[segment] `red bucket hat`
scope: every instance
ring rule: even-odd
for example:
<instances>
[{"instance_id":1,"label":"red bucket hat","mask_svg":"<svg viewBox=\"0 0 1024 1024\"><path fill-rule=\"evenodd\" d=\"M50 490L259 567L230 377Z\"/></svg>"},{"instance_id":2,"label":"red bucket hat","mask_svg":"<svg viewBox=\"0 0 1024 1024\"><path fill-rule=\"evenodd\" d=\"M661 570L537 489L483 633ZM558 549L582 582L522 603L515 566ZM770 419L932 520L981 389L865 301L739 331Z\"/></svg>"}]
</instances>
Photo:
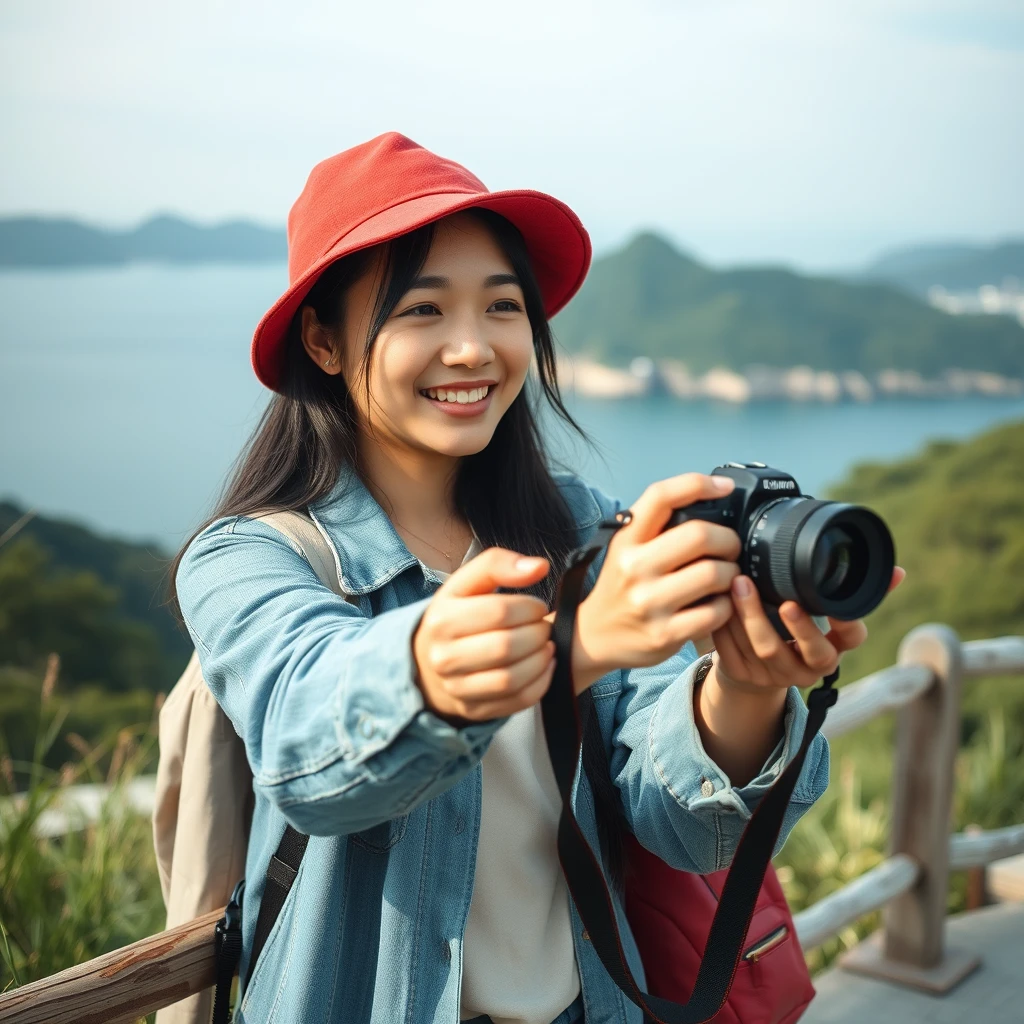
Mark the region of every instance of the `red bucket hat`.
<instances>
[{"instance_id":1,"label":"red bucket hat","mask_svg":"<svg viewBox=\"0 0 1024 1024\"><path fill-rule=\"evenodd\" d=\"M506 217L522 233L549 317L563 307L581 286L591 260L589 235L571 209L553 197L530 189L489 192L482 182L462 166L433 153L397 132L389 132L322 161L313 168L302 192L288 214L289 288L262 318L254 334L251 353L253 369L261 382L275 391L280 387L288 325L321 272L331 263L348 254L385 241L453 213L472 207L485 207Z\"/></svg>"}]
</instances>

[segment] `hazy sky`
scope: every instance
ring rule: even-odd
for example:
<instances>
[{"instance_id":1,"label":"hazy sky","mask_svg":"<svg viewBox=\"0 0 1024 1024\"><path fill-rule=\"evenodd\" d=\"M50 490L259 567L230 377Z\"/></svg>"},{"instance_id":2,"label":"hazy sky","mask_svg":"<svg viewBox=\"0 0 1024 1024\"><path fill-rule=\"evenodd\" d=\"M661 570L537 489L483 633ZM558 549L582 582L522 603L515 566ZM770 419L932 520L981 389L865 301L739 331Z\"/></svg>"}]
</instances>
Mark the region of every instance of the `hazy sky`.
<instances>
[{"instance_id":1,"label":"hazy sky","mask_svg":"<svg viewBox=\"0 0 1024 1024\"><path fill-rule=\"evenodd\" d=\"M654 226L715 263L775 259L817 268L855 264L887 246L922 240L990 240L1024 232L1024 0L518 0L514 3L389 0L326 3L109 0L3 0L0 10L0 213L69 213L106 225L127 225L157 211L173 211L207 222L238 216L281 225L314 162L391 128L469 166L492 188L533 187L554 193L577 209L601 249L617 243L638 227Z\"/></svg>"}]
</instances>

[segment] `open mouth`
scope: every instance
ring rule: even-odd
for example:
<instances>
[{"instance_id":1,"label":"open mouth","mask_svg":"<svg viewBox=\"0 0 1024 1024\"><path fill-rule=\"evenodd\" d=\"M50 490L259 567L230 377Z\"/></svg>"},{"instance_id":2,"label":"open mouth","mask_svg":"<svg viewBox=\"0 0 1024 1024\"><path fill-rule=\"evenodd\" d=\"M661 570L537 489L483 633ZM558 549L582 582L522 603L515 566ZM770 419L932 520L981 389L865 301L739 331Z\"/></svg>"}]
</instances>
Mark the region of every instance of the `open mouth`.
<instances>
[{"instance_id":1,"label":"open mouth","mask_svg":"<svg viewBox=\"0 0 1024 1024\"><path fill-rule=\"evenodd\" d=\"M495 385L489 385L467 390L425 389L420 391L421 395L436 402L463 405L477 404L485 399L493 389Z\"/></svg>"}]
</instances>

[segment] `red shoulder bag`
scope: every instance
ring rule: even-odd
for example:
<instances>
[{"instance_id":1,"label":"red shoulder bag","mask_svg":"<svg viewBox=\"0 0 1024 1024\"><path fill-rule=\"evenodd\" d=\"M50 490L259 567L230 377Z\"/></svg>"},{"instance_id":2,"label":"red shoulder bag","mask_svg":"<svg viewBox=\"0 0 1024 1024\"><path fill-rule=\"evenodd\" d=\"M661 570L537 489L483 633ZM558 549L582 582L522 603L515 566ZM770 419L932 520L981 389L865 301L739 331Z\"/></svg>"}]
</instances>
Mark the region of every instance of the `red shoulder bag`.
<instances>
[{"instance_id":1,"label":"red shoulder bag","mask_svg":"<svg viewBox=\"0 0 1024 1024\"><path fill-rule=\"evenodd\" d=\"M674 870L628 835L625 850L628 869L625 886L627 916L643 962L649 993L676 1002L685 1002L690 996L707 944L708 934L728 871L702 875ZM787 902L774 869L769 867L758 895L739 963L723 1008L710 1019L717 1024L791 1024L799 1018L815 994Z\"/></svg>"}]
</instances>

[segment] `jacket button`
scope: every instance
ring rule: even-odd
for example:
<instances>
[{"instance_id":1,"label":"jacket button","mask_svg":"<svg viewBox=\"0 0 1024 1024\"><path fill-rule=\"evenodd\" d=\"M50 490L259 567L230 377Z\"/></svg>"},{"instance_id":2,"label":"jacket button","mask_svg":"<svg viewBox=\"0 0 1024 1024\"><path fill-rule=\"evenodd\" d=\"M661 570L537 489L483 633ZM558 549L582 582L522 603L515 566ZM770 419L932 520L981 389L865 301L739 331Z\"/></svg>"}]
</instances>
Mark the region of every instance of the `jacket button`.
<instances>
[{"instance_id":1,"label":"jacket button","mask_svg":"<svg viewBox=\"0 0 1024 1024\"><path fill-rule=\"evenodd\" d=\"M583 930L582 935L583 940L589 942L590 940L589 932L587 930Z\"/></svg>"},{"instance_id":2,"label":"jacket button","mask_svg":"<svg viewBox=\"0 0 1024 1024\"><path fill-rule=\"evenodd\" d=\"M375 726L372 718L364 714L360 716L359 723L359 730L362 736L367 739L372 738L375 732Z\"/></svg>"},{"instance_id":3,"label":"jacket button","mask_svg":"<svg viewBox=\"0 0 1024 1024\"><path fill-rule=\"evenodd\" d=\"M713 782L705 777L701 783L701 795L706 798L713 796L715 792L715 788Z\"/></svg>"},{"instance_id":4,"label":"jacket button","mask_svg":"<svg viewBox=\"0 0 1024 1024\"><path fill-rule=\"evenodd\" d=\"M456 820L454 827L454 835L461 835L465 830L465 820L463 816L459 815Z\"/></svg>"}]
</instances>

